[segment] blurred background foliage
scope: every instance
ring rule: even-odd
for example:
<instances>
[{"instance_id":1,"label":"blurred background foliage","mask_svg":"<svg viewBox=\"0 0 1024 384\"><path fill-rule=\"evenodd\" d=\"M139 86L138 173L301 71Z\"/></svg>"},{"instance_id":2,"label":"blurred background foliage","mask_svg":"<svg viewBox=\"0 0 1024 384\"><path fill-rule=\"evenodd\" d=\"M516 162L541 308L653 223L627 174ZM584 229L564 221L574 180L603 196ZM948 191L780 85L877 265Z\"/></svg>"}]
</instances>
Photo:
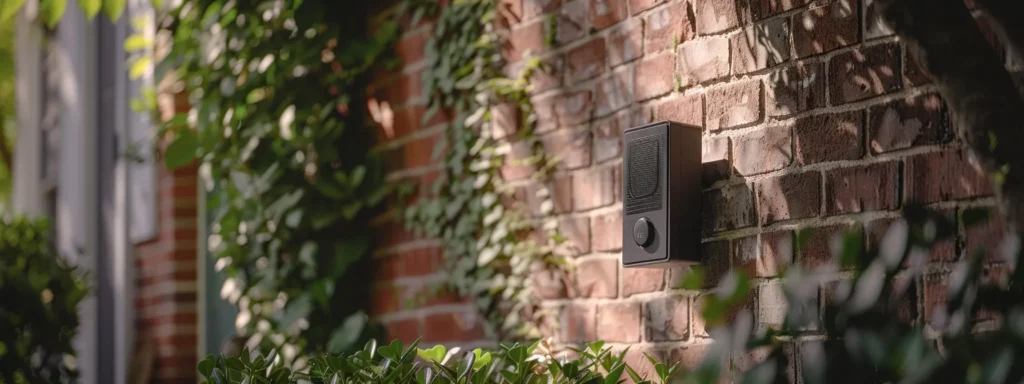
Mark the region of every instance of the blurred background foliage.
<instances>
[{"instance_id":1,"label":"blurred background foliage","mask_svg":"<svg viewBox=\"0 0 1024 384\"><path fill-rule=\"evenodd\" d=\"M15 107L14 58L14 18L0 19L0 212L5 211L10 198L12 179L13 154L16 130L15 125Z\"/></svg>"}]
</instances>

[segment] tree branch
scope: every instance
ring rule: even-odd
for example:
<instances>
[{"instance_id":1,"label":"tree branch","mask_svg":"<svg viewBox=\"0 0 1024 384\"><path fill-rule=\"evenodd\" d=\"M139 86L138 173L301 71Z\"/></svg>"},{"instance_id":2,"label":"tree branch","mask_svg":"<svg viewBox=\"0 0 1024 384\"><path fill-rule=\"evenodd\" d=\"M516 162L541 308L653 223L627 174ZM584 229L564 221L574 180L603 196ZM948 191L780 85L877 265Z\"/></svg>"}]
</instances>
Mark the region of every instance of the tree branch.
<instances>
[{"instance_id":1,"label":"tree branch","mask_svg":"<svg viewBox=\"0 0 1024 384\"><path fill-rule=\"evenodd\" d=\"M1024 156L1019 148L1020 143L1024 143L1024 102L1018 94L1011 77L980 31L962 0L875 0L882 18L907 44L908 49L915 53L922 67L930 73L940 92L955 115L957 131L989 174L1008 225L1021 239L1023 225L1018 224L1024 217Z\"/></svg>"}]
</instances>

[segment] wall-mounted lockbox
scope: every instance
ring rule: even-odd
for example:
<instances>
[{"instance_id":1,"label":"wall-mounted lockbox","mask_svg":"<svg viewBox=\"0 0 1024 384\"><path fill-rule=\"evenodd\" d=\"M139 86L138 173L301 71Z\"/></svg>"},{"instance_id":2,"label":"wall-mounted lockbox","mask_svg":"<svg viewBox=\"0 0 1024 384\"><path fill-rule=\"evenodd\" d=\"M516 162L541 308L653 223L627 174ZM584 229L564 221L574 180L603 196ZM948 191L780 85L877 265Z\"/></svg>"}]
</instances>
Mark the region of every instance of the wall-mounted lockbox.
<instances>
[{"instance_id":1,"label":"wall-mounted lockbox","mask_svg":"<svg viewBox=\"0 0 1024 384\"><path fill-rule=\"evenodd\" d=\"M700 262L701 220L701 127L665 121L627 129L623 134L624 160L622 176L623 216L623 239L622 259L624 267L670 267L675 265Z\"/></svg>"}]
</instances>

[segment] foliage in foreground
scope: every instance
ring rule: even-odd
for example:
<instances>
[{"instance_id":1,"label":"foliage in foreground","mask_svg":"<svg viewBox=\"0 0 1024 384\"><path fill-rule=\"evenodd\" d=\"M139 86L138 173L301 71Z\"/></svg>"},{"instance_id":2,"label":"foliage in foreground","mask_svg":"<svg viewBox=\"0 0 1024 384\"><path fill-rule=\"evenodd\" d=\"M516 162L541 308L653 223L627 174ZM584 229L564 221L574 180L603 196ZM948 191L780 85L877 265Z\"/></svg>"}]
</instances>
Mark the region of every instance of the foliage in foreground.
<instances>
[{"instance_id":1,"label":"foliage in foreground","mask_svg":"<svg viewBox=\"0 0 1024 384\"><path fill-rule=\"evenodd\" d=\"M439 346L429 350L416 350L420 360L416 362L412 347L404 349L399 341L379 348L373 342L358 353L315 358L308 374L292 373L274 358L207 358L199 367L210 383L260 382L279 383L307 380L316 383L366 382L381 383L417 382L422 383L617 383L628 378L635 381L709 383L728 381L747 383L867 383L886 382L925 383L935 382L984 383L1022 382L1024 365L1017 363L1024 355L1024 269L1015 268L1019 259L1019 241L985 245L993 251L974 250L970 256L954 265L946 280L948 303L937 309L930 324L923 324L918 315L906 315L906 303L920 292L920 283L926 274L942 273L941 266L929 265L930 252L939 242L954 241L956 223L942 214L917 207L907 207L903 218L893 222L876 249L865 250L862 233L852 232L832 240L833 260L810 270L793 265L781 273L787 307L784 322L778 328L755 322L749 308L752 281L737 270L726 275L717 289L704 296L703 316L714 342L707 348L704 360L691 369L649 357L655 377L638 377L636 368L624 363L624 353L613 353L600 342L590 344L573 359L555 358L538 346L506 345L494 352L473 351L460 356ZM971 209L961 212L960 223L969 228L985 221L986 211ZM699 289L704 281L699 271L683 282L687 289ZM826 292L825 305L819 311L818 292ZM806 233L800 234L795 247L805 246Z\"/></svg>"},{"instance_id":2,"label":"foliage in foreground","mask_svg":"<svg viewBox=\"0 0 1024 384\"><path fill-rule=\"evenodd\" d=\"M209 384L236 383L290 383L302 380L314 383L434 383L439 384L460 383L471 384L494 383L617 383L628 378L640 383L667 383L678 371L680 367L665 364L648 355L648 359L657 375L649 380L627 364L624 358L626 350L616 353L602 342L589 343L583 350L574 350L579 358L552 358L547 348L539 342L531 345L505 344L498 351L486 352L479 349L460 354L458 347L451 350L439 345L427 350L416 348L418 341L406 348L397 340L379 348L375 341L368 342L363 350L347 356L326 356L312 359L310 373L295 373L283 365L277 355L272 353L269 357L255 355L251 356L244 350L241 357L218 358L210 355L199 364L199 371Z\"/></svg>"},{"instance_id":3,"label":"foliage in foreground","mask_svg":"<svg viewBox=\"0 0 1024 384\"><path fill-rule=\"evenodd\" d=\"M87 293L84 281L74 267L68 266L53 252L48 239L48 225L46 220L5 217L0 219L0 300L0 383L21 383L70 382L76 377L74 366L74 350L71 343L79 323L76 307Z\"/></svg>"}]
</instances>

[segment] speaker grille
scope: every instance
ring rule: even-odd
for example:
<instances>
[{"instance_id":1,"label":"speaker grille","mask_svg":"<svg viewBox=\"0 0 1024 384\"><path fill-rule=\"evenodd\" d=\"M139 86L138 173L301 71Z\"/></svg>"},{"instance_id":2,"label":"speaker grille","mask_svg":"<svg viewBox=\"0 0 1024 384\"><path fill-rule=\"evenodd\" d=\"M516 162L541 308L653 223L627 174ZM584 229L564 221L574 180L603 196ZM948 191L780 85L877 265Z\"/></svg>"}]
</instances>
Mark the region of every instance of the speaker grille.
<instances>
[{"instance_id":1,"label":"speaker grille","mask_svg":"<svg viewBox=\"0 0 1024 384\"><path fill-rule=\"evenodd\" d=\"M628 173L627 184L626 214L634 214L662 209L661 196L660 167L664 164L662 147L663 135L656 135L630 141L627 147L627 164L626 169Z\"/></svg>"}]
</instances>

